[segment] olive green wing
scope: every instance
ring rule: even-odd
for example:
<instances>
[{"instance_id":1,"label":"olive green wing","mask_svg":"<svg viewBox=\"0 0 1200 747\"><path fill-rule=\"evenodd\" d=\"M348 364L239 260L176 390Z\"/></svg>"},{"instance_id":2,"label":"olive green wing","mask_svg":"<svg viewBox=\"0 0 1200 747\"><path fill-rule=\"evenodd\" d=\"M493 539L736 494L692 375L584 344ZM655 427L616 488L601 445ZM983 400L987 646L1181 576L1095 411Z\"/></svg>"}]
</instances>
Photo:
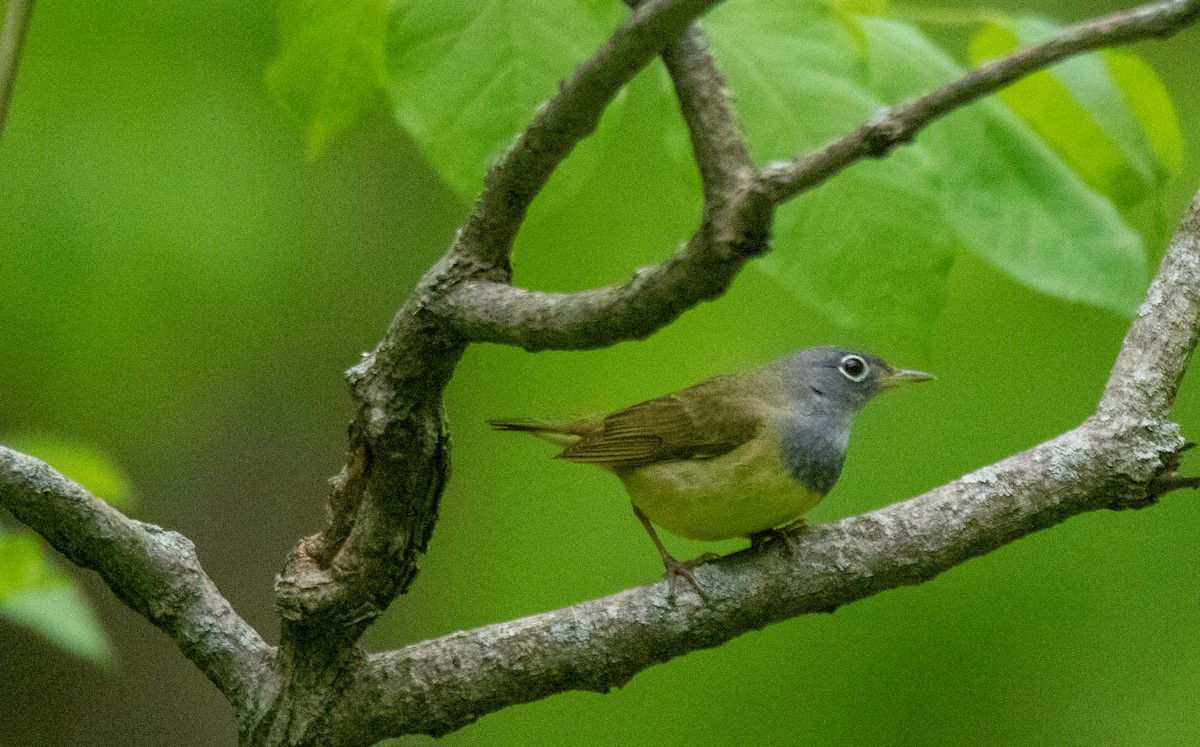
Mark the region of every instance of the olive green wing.
<instances>
[{"instance_id":1,"label":"olive green wing","mask_svg":"<svg viewBox=\"0 0 1200 747\"><path fill-rule=\"evenodd\" d=\"M716 377L674 394L656 398L610 414L597 423L574 443L566 447L559 457L570 461L593 464L614 470L634 468L664 461L711 458L728 452L753 438L765 419L762 396L748 396L733 377Z\"/></svg>"}]
</instances>

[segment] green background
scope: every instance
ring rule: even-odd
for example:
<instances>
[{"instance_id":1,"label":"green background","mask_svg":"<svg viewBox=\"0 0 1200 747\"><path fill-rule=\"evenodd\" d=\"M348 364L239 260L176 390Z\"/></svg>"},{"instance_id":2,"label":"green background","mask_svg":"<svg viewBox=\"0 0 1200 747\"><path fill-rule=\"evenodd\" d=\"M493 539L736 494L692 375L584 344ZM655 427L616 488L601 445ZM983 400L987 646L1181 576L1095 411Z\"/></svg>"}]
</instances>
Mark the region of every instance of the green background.
<instances>
[{"instance_id":1,"label":"green background","mask_svg":"<svg viewBox=\"0 0 1200 747\"><path fill-rule=\"evenodd\" d=\"M132 480L133 515L192 537L206 568L242 615L273 641L272 580L295 538L319 528L327 478L339 470L351 405L341 373L375 343L409 288L444 248L467 208L426 168L382 106L317 160L305 159L305 134L273 101L262 78L277 48L273 7L261 2L120 3L39 3L0 154L0 437L34 434L87 443L107 453ZM825 616L806 616L649 670L613 694L570 693L491 715L443 741L459 745L616 744L1192 744L1200 732L1200 543L1198 498L1180 492L1145 512L1088 514L957 568L926 585L886 593ZM373 650L569 604L655 580L662 569L616 481L597 471L550 460L549 446L486 429L486 418L578 412L620 406L807 345L831 342L867 346L896 363L937 372L939 383L888 395L860 416L843 479L811 520L832 520L908 497L1072 427L1092 410L1128 322L1112 312L1055 300L1022 287L971 255L960 255L950 272L947 300L928 338L846 329L795 301L764 275L745 271L725 298L697 309L649 340L595 352L531 354L491 345L471 348L447 394L455 467L421 576L367 637ZM75 658L23 629L0 622L0 745L228 745L235 739L232 715L218 694L164 636L119 604L94 576L73 569L114 641L115 662L106 669ZM696 205L653 201L653 170L632 146L613 169L637 202L582 191L570 207L580 219L534 223L518 248L517 281L536 288L569 289L616 281L673 249L695 223ZM1185 169L1165 200L1172 221L1200 182L1200 103L1195 79L1200 32L1193 28L1171 41L1138 47L1171 91L1187 136ZM1186 436L1200 441L1200 390L1188 380L1175 410ZM1115 3L1058 3L1053 13L1064 21L1120 7ZM627 255L596 247L595 234L624 236ZM736 548L670 540L678 555ZM1027 2L1005 10L1047 10Z\"/></svg>"}]
</instances>

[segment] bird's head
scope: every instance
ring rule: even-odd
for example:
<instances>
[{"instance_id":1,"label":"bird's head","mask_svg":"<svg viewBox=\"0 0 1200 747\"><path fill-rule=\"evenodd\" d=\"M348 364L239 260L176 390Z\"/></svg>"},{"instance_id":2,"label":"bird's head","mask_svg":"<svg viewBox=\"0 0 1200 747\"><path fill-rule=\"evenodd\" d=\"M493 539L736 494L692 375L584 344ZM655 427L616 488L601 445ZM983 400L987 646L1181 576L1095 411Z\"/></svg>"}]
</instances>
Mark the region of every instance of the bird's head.
<instances>
[{"instance_id":1,"label":"bird's head","mask_svg":"<svg viewBox=\"0 0 1200 747\"><path fill-rule=\"evenodd\" d=\"M784 372L796 396L817 396L826 402L854 411L860 408L876 394L904 383L930 381L936 377L925 372L896 368L874 355L830 346L803 349L783 360Z\"/></svg>"}]
</instances>

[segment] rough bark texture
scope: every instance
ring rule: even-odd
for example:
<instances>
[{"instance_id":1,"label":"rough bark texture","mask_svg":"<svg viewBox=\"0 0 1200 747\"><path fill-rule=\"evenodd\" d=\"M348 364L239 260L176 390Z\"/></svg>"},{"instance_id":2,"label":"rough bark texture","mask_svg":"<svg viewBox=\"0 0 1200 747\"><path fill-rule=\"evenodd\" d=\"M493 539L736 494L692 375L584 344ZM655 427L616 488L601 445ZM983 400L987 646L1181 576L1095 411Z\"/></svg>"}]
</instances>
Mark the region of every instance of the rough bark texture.
<instances>
[{"instance_id":1,"label":"rough bark texture","mask_svg":"<svg viewBox=\"0 0 1200 747\"><path fill-rule=\"evenodd\" d=\"M1200 0L1169 0L1077 25L1055 39L979 68L935 92L883 112L842 139L793 161L756 170L695 18L716 0L653 0L635 5L628 21L566 82L488 177L478 204L444 257L422 279L374 351L347 373L359 409L350 427L347 464L334 483L326 527L294 548L277 583L277 604L284 622L279 648L271 648L236 614L203 572L186 537L128 518L38 461L0 447L0 503L78 565L97 571L124 602L166 632L227 697L237 712L243 745L362 745L406 733L445 734L495 710L571 689L606 690L648 667L799 614L830 609L898 585L920 583L963 561L1084 511L1148 506L1169 490L1199 482L1174 474L1184 442L1168 413L1200 330L1200 194L1193 202L1134 321L1095 415L1065 434L908 501L807 531L790 551L783 543L756 548L701 566L696 572L712 599L669 598L664 583L371 656L356 646L362 632L412 581L430 536L449 466L449 440L442 414L441 395L468 343L487 340L535 349L581 349L647 336L702 301L720 296L746 261L768 250L773 208L863 158L883 156L934 120L1014 80L1079 52L1173 33L1200 17ZM509 250L532 199L625 82L659 53L668 64L705 188L702 224L678 254L619 286L569 294L538 293L510 285Z\"/></svg>"}]
</instances>

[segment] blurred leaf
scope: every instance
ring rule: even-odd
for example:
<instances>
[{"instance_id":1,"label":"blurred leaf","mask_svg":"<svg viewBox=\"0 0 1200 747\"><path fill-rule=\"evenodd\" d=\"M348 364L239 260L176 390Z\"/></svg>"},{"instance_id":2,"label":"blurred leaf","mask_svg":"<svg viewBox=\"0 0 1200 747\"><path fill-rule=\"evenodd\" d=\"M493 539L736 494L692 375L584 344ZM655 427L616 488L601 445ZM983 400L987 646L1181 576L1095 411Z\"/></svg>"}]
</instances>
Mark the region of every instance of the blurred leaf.
<instances>
[{"instance_id":1,"label":"blurred leaf","mask_svg":"<svg viewBox=\"0 0 1200 747\"><path fill-rule=\"evenodd\" d=\"M1017 82L999 92L1000 99L1022 118L1091 188L1109 197L1119 206L1130 206L1159 193L1168 175L1179 170L1181 161L1181 133L1172 105L1155 73L1129 53L1110 52L1074 57ZM1060 26L1038 19L993 16L970 41L970 56L973 64L1010 54L1019 48L1039 43L1062 31Z\"/></svg>"},{"instance_id":2,"label":"blurred leaf","mask_svg":"<svg viewBox=\"0 0 1200 747\"><path fill-rule=\"evenodd\" d=\"M13 449L40 459L71 479L79 483L96 496L117 507L129 506L132 494L129 482L121 469L100 451L90 446L44 436L15 436L3 439L3 443Z\"/></svg>"},{"instance_id":3,"label":"blurred leaf","mask_svg":"<svg viewBox=\"0 0 1200 747\"><path fill-rule=\"evenodd\" d=\"M1022 283L1059 297L1131 314L1146 279L1146 266L1140 239L1106 199L1095 193L1039 136L1001 104L981 101L935 124L880 164L858 164L823 188L828 195L807 195L779 214L775 256L757 265L807 302L851 326L915 330L927 328L940 309L946 275L957 247L970 249ZM447 182L464 198L476 193L488 164L530 119L536 107L601 38L603 22L574 4L495 2L448 7L424 0L405 0L393 6L389 42L389 68L396 115ZM738 107L757 160L788 158L841 136L885 106L932 89L964 72L911 25L853 13L856 9L879 10L879 3L760 0L719 6L706 20L715 53L738 99ZM615 163L614 154L638 141L647 158L668 158L676 175L691 158L686 143L672 145L678 112L642 108L636 131L622 126L620 112L609 111L601 128L552 184L550 203L563 206L583 180L592 179L591 188L611 195L616 181L595 165ZM689 181L663 176L655 197L672 203ZM1163 119L1159 99L1149 94L1139 108L1146 122ZM657 82L661 96L670 101L669 82L648 70L641 80ZM1082 100L1075 83L1058 85ZM1141 73L1125 64L1123 74L1134 80ZM1101 126L1101 143L1117 141ZM1169 136L1158 149L1170 152Z\"/></svg>"},{"instance_id":4,"label":"blurred leaf","mask_svg":"<svg viewBox=\"0 0 1200 747\"><path fill-rule=\"evenodd\" d=\"M1138 304L1147 279L1147 262L1140 237L1123 221L1112 202L1090 189L1075 172L1001 103L989 97L930 125L917 139L929 155L940 180L943 213L964 245L1009 275L1033 288L1067 300L1082 301L1130 316ZM915 28L892 21L862 18L872 40L871 79L873 89L886 101L895 101L926 91L962 74L962 70Z\"/></svg>"},{"instance_id":5,"label":"blurred leaf","mask_svg":"<svg viewBox=\"0 0 1200 747\"><path fill-rule=\"evenodd\" d=\"M1117 87L1124 96L1126 104L1137 121L1157 161L1171 174L1179 173L1183 164L1183 134L1173 105L1164 85L1150 66L1133 54L1117 50L1104 50L1101 55L1108 65L1109 73Z\"/></svg>"},{"instance_id":6,"label":"blurred leaf","mask_svg":"<svg viewBox=\"0 0 1200 747\"><path fill-rule=\"evenodd\" d=\"M471 198L479 192L485 171L532 118L539 105L557 91L557 85L590 56L606 35L599 5L552 0L491 0L484 2L447 3L436 0L402 0L392 5L388 38L389 87L395 117L417 143L431 165L460 197ZM620 5L612 3L607 15L615 20Z\"/></svg>"},{"instance_id":7,"label":"blurred leaf","mask_svg":"<svg viewBox=\"0 0 1200 747\"><path fill-rule=\"evenodd\" d=\"M385 54L387 0L279 0L278 19L282 44L278 55L266 72L267 82L274 94L305 126L309 156L318 155L331 141L350 127L373 102L386 81Z\"/></svg>"},{"instance_id":8,"label":"blurred leaf","mask_svg":"<svg viewBox=\"0 0 1200 747\"><path fill-rule=\"evenodd\" d=\"M882 16L888 13L890 3L889 0L824 0L833 9L857 15L865 15Z\"/></svg>"},{"instance_id":9,"label":"blurred leaf","mask_svg":"<svg viewBox=\"0 0 1200 747\"><path fill-rule=\"evenodd\" d=\"M776 255L759 265L804 299L850 325L918 328L935 317L953 246L959 242L1023 283L1057 296L1131 314L1147 277L1141 242L1108 201L1088 189L1038 137L995 101L982 101L928 127L914 143L893 153L879 165L859 163L841 177L800 198L791 221L782 212L776 230ZM852 16L857 33L819 5L762 0L719 8L707 23L718 58L736 94L753 150L761 158L788 158L842 135L886 105L928 91L962 74L962 70L912 26L890 20ZM817 194L832 189L833 198Z\"/></svg>"},{"instance_id":10,"label":"blurred leaf","mask_svg":"<svg viewBox=\"0 0 1200 747\"><path fill-rule=\"evenodd\" d=\"M753 266L777 279L785 289L847 327L883 329L894 333L922 335L939 312L944 299L944 280L953 260L953 234L939 212L940 188L923 148L906 148L893 153L885 162L861 163L780 210L774 229L775 251ZM882 103L860 78L871 41L853 16L829 12L819 3L801 4L773 1L723 6L708 23L714 49L735 93L753 151L760 160L786 158L840 136L872 114Z\"/></svg>"},{"instance_id":11,"label":"blurred leaf","mask_svg":"<svg viewBox=\"0 0 1200 747\"><path fill-rule=\"evenodd\" d=\"M860 329L873 328L919 338L925 334L942 308L945 298L945 278L953 263L954 237L948 225L941 219L936 185L920 167L905 171L873 161L842 173L804 199L802 208L784 207L775 223L778 236L803 237L803 250L779 249L761 260L762 268L783 285L844 326ZM887 205L887 210L847 210L847 205ZM911 167L913 159L900 158Z\"/></svg>"},{"instance_id":12,"label":"blurred leaf","mask_svg":"<svg viewBox=\"0 0 1200 747\"><path fill-rule=\"evenodd\" d=\"M99 663L106 663L112 658L109 644L92 610L71 580L50 562L37 538L31 533L13 533L0 530L0 614L14 622L31 628L66 650Z\"/></svg>"}]
</instances>

